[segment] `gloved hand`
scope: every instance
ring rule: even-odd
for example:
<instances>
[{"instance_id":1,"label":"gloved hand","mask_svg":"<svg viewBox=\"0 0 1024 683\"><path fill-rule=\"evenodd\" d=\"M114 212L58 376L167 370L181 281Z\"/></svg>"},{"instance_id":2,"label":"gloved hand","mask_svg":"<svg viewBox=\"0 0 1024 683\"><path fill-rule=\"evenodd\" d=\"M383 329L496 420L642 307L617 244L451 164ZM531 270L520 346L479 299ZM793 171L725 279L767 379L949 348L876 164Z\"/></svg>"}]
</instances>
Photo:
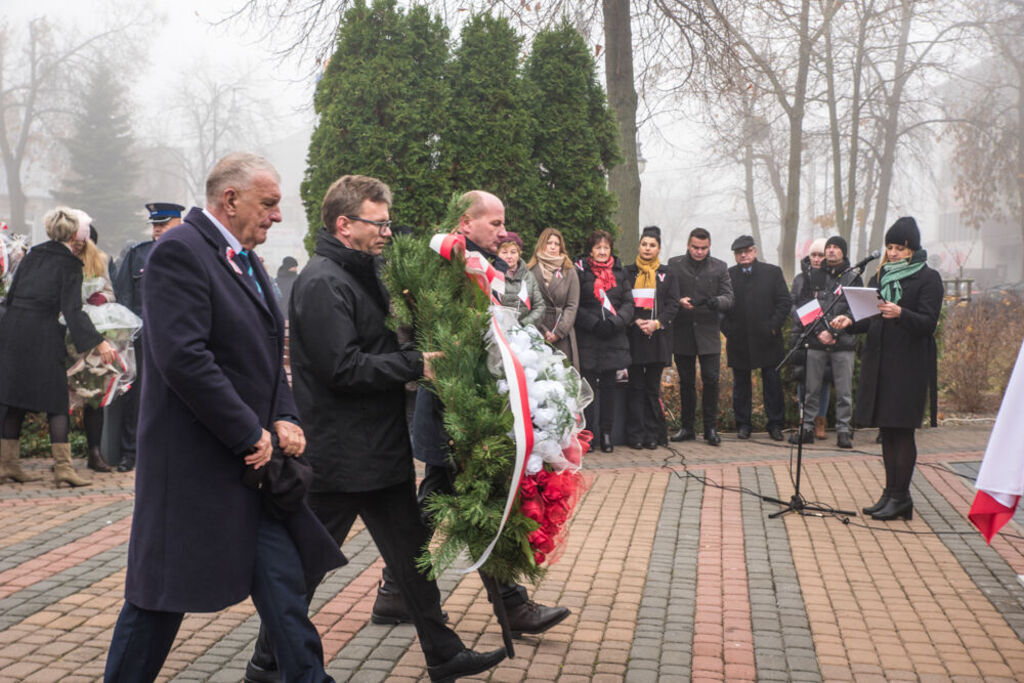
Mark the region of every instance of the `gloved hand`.
<instances>
[{"instance_id":1,"label":"gloved hand","mask_svg":"<svg viewBox=\"0 0 1024 683\"><path fill-rule=\"evenodd\" d=\"M98 306L107 303L106 297L100 292L95 292L87 298L86 303L91 305Z\"/></svg>"},{"instance_id":2,"label":"gloved hand","mask_svg":"<svg viewBox=\"0 0 1024 683\"><path fill-rule=\"evenodd\" d=\"M615 327L614 322L610 319L601 319L594 326L594 333L598 338L605 339L611 338L615 332Z\"/></svg>"},{"instance_id":3,"label":"gloved hand","mask_svg":"<svg viewBox=\"0 0 1024 683\"><path fill-rule=\"evenodd\" d=\"M690 303L695 307L705 306L708 302L707 298L700 296L696 296L691 298Z\"/></svg>"},{"instance_id":4,"label":"gloved hand","mask_svg":"<svg viewBox=\"0 0 1024 683\"><path fill-rule=\"evenodd\" d=\"M719 303L716 297L709 297L706 302L708 309L712 311L718 311Z\"/></svg>"}]
</instances>

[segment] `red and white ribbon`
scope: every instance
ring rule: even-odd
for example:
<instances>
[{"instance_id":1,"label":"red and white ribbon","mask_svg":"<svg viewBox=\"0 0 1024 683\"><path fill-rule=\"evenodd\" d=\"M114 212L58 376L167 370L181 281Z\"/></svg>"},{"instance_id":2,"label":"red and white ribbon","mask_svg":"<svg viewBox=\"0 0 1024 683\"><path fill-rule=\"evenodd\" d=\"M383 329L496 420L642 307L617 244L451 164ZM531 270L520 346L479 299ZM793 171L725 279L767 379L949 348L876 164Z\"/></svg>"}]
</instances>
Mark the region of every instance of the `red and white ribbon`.
<instances>
[{"instance_id":1,"label":"red and white ribbon","mask_svg":"<svg viewBox=\"0 0 1024 683\"><path fill-rule=\"evenodd\" d=\"M460 250L464 253L466 274L477 283L481 290L488 294L493 303L500 304L501 294L504 290L504 276L496 270L487 258L479 252L474 250L467 250L465 236L458 234L435 234L430 241L430 247L447 260L451 260L453 254Z\"/></svg>"},{"instance_id":2,"label":"red and white ribbon","mask_svg":"<svg viewBox=\"0 0 1024 683\"><path fill-rule=\"evenodd\" d=\"M228 262L238 276L242 276L242 271L240 267L234 259L236 254L236 253L232 247L228 246L225 253Z\"/></svg>"}]
</instances>

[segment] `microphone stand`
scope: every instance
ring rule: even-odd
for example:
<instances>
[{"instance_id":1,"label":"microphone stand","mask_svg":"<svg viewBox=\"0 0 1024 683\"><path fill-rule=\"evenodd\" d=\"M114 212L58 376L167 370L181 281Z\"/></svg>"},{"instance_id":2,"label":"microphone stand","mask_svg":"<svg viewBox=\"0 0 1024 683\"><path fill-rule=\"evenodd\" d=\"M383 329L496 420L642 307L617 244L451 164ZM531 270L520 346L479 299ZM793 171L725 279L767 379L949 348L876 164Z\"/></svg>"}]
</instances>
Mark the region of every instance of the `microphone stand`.
<instances>
[{"instance_id":1,"label":"microphone stand","mask_svg":"<svg viewBox=\"0 0 1024 683\"><path fill-rule=\"evenodd\" d=\"M806 416L807 383L807 360L805 352L803 376L801 380L801 386L803 390L803 398L801 402L800 421L797 434L797 455L795 489L788 503L779 499L762 495L763 500L785 506L780 510L768 515L770 520L790 512L802 514L806 511L852 516L858 515L855 511L841 510L808 504L800 493L801 483L804 420ZM778 373L790 360L797 349L804 348L806 352L811 334L816 334L840 298L837 294L814 321L807 325L800 337L775 368ZM854 266L840 274L838 286L845 287L844 279L851 271L858 275L862 273L864 266L858 268Z\"/></svg>"}]
</instances>

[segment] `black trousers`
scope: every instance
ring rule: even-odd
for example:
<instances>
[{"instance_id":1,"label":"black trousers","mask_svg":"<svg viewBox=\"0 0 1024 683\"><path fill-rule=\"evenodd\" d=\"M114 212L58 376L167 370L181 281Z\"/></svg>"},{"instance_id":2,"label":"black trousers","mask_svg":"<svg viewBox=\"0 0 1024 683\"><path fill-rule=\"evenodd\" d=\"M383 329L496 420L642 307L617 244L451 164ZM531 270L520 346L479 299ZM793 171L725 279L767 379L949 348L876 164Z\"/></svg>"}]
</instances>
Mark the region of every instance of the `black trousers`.
<instances>
[{"instance_id":1,"label":"black trousers","mask_svg":"<svg viewBox=\"0 0 1024 683\"><path fill-rule=\"evenodd\" d=\"M784 398L781 377L774 367L761 368L763 396L768 428L775 426L782 428L784 424ZM752 370L733 368L733 408L737 427L744 425L751 426L752 400Z\"/></svg>"},{"instance_id":2,"label":"black trousers","mask_svg":"<svg viewBox=\"0 0 1024 683\"><path fill-rule=\"evenodd\" d=\"M699 358L702 387L702 420L704 432L717 427L719 392L720 354L683 355L678 353L674 356L679 378L681 411L681 427L693 431L695 422L696 402L696 363Z\"/></svg>"},{"instance_id":3,"label":"black trousers","mask_svg":"<svg viewBox=\"0 0 1024 683\"><path fill-rule=\"evenodd\" d=\"M305 582L298 550L284 524L268 515L262 515L258 529L255 567L251 596L263 623L274 636L276 658L285 680L318 683L333 681L324 671L322 644L317 630L308 617L308 604L304 597ZM171 648L183 617L182 613L150 610L125 602L115 627L104 673L104 683L145 683L156 679Z\"/></svg>"},{"instance_id":4,"label":"black trousers","mask_svg":"<svg viewBox=\"0 0 1024 683\"><path fill-rule=\"evenodd\" d=\"M616 380L617 370L599 371L583 370L582 375L594 392L594 401L584 409L584 413L587 427L596 436L600 434L610 434L613 428L616 392L620 389Z\"/></svg>"},{"instance_id":5,"label":"black trousers","mask_svg":"<svg viewBox=\"0 0 1024 683\"><path fill-rule=\"evenodd\" d=\"M136 443L139 407L144 367L143 348L140 335L134 342L134 346L136 366L136 376L131 388L121 399L123 406L121 440L121 463L127 466L134 467L136 460Z\"/></svg>"},{"instance_id":6,"label":"black trousers","mask_svg":"<svg viewBox=\"0 0 1024 683\"><path fill-rule=\"evenodd\" d=\"M648 364L637 364L629 366L628 397L628 418L626 426L627 442L661 443L666 436L665 418L661 403L660 394L661 377L664 367L664 363L652 363Z\"/></svg>"},{"instance_id":7,"label":"black trousers","mask_svg":"<svg viewBox=\"0 0 1024 683\"><path fill-rule=\"evenodd\" d=\"M463 650L464 646L459 636L446 625L441 615L440 594L436 583L416 568L415 562L430 538L430 533L420 516L414 480L410 479L406 482L383 489L361 492L312 493L307 497L311 508L340 546L348 534L357 516L362 518L390 571L411 613L427 664L433 666L447 661ZM273 657L266 629L262 625L252 661L266 668L272 668ZM324 577L319 575L308 583L307 601L311 601L316 588Z\"/></svg>"},{"instance_id":8,"label":"black trousers","mask_svg":"<svg viewBox=\"0 0 1024 683\"><path fill-rule=\"evenodd\" d=\"M916 463L917 451L913 428L888 428L882 427L880 431L882 442L882 454L886 477L886 483L885 487L890 493L899 494L909 493L911 480Z\"/></svg>"}]
</instances>

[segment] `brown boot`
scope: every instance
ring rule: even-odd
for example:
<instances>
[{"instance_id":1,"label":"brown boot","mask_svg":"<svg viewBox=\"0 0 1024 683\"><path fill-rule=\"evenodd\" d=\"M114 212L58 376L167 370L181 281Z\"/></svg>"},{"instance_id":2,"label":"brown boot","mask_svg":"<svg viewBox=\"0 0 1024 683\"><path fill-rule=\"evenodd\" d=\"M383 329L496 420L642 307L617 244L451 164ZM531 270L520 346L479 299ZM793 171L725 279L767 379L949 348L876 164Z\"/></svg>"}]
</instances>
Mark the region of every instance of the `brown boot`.
<instances>
[{"instance_id":1,"label":"brown boot","mask_svg":"<svg viewBox=\"0 0 1024 683\"><path fill-rule=\"evenodd\" d=\"M55 443L51 445L51 450L54 462L54 474L55 486L59 488L62 483L66 483L73 487L86 486L91 485L91 481L81 478L74 469L72 465L71 452L71 448L69 443Z\"/></svg>"},{"instance_id":2,"label":"brown boot","mask_svg":"<svg viewBox=\"0 0 1024 683\"><path fill-rule=\"evenodd\" d=\"M99 446L93 446L88 449L87 463L87 467L94 471L102 473L108 473L113 471L111 467L106 463L102 456Z\"/></svg>"},{"instance_id":3,"label":"brown boot","mask_svg":"<svg viewBox=\"0 0 1024 683\"><path fill-rule=\"evenodd\" d=\"M20 462L20 443L18 439L0 439L0 481L9 478L16 482L22 483L42 479L42 475L26 473L21 467Z\"/></svg>"},{"instance_id":4,"label":"brown boot","mask_svg":"<svg viewBox=\"0 0 1024 683\"><path fill-rule=\"evenodd\" d=\"M816 439L823 440L826 438L826 426L827 422L826 417L815 417L814 424L814 435Z\"/></svg>"}]
</instances>

